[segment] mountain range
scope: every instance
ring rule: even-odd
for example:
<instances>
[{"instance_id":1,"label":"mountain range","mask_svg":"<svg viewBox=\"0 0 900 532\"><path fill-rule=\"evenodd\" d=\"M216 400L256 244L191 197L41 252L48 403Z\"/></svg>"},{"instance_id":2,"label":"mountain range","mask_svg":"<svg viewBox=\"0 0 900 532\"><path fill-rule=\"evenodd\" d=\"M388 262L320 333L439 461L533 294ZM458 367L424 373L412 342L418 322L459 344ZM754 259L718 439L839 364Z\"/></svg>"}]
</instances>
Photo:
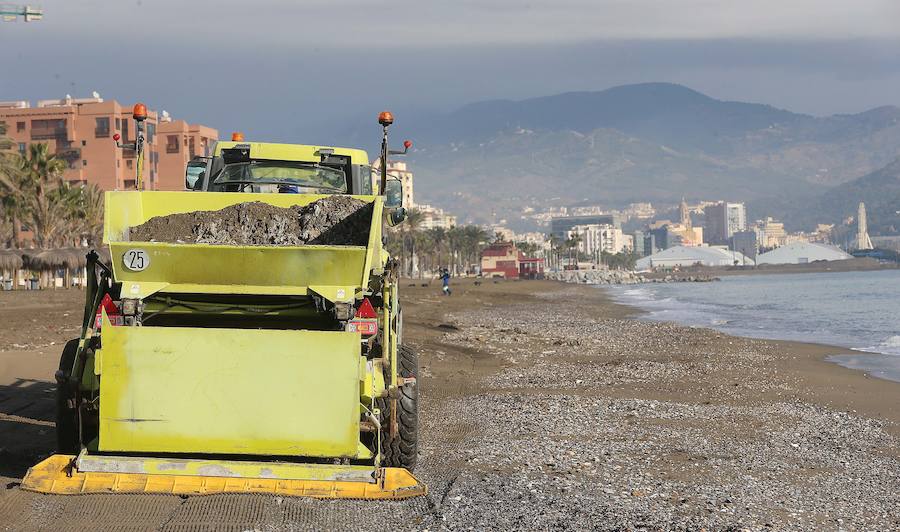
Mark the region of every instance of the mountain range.
<instances>
[{"instance_id":1,"label":"mountain range","mask_svg":"<svg viewBox=\"0 0 900 532\"><path fill-rule=\"evenodd\" d=\"M900 156L888 165L858 179L834 187L819 197L805 210L796 214L803 217L797 220L786 218L798 225L808 225L814 222L817 213L847 213L852 216L856 216L859 202L864 202L866 206L869 233L873 235L893 235L900 234Z\"/></svg>"},{"instance_id":2,"label":"mountain range","mask_svg":"<svg viewBox=\"0 0 900 532\"><path fill-rule=\"evenodd\" d=\"M834 194L857 195L883 185L875 178L856 179L891 165L900 154L900 107L884 106L859 113L818 117L789 111L762 104L717 100L684 86L666 83L645 83L592 92L574 92L519 101L497 100L474 103L448 113L424 116L404 124L403 131L411 133L417 145L408 162L416 175L417 201L434 203L479 224L506 221L511 227L526 228L534 224L523 217L523 209L558 205L597 204L612 208L639 201L673 203L685 196L688 200L717 199L748 202L751 219L769 215L785 218L792 230L817 222L832 223L852 214L842 202L830 200ZM889 229L874 211L875 223L869 226ZM861 200L849 197L847 204Z\"/></svg>"}]
</instances>

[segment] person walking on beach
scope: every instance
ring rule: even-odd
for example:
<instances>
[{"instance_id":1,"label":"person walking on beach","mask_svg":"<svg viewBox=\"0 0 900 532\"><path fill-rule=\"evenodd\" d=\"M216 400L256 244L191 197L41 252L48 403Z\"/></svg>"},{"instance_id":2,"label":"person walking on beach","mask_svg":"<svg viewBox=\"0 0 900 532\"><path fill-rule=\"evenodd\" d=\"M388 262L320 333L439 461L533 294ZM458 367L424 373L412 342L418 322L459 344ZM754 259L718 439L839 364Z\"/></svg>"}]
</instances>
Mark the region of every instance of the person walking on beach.
<instances>
[{"instance_id":1,"label":"person walking on beach","mask_svg":"<svg viewBox=\"0 0 900 532\"><path fill-rule=\"evenodd\" d=\"M444 268L439 272L441 273L440 277L442 281L442 288L443 294L448 296L451 295L451 291L449 285L450 278L449 269Z\"/></svg>"}]
</instances>

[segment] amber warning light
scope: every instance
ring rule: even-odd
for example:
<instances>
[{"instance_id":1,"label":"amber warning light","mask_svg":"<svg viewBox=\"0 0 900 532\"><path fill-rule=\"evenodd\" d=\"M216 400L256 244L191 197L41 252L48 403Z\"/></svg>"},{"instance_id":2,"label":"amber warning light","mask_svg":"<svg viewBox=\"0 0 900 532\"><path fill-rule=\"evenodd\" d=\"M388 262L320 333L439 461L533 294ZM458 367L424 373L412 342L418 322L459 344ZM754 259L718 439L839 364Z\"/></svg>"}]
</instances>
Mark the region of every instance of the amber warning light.
<instances>
[{"instance_id":1,"label":"amber warning light","mask_svg":"<svg viewBox=\"0 0 900 532\"><path fill-rule=\"evenodd\" d=\"M231 136L231 140L235 142L239 142L244 141L244 134L241 132L233 132Z\"/></svg>"},{"instance_id":2,"label":"amber warning light","mask_svg":"<svg viewBox=\"0 0 900 532\"><path fill-rule=\"evenodd\" d=\"M147 109L144 103L136 103L133 108L133 118L138 121L144 121L147 117Z\"/></svg>"},{"instance_id":3,"label":"amber warning light","mask_svg":"<svg viewBox=\"0 0 900 532\"><path fill-rule=\"evenodd\" d=\"M385 127L391 125L394 121L394 117L390 111L384 111L379 114L378 120L381 125Z\"/></svg>"}]
</instances>

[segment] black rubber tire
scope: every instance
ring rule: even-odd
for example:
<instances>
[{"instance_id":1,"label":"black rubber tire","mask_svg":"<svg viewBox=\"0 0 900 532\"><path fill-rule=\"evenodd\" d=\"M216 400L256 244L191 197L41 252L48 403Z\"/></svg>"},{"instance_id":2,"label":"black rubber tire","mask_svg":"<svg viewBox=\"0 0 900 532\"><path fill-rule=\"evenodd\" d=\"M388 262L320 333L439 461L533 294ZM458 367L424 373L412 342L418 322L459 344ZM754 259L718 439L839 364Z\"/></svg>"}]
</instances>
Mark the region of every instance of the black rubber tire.
<instances>
[{"instance_id":1,"label":"black rubber tire","mask_svg":"<svg viewBox=\"0 0 900 532\"><path fill-rule=\"evenodd\" d=\"M381 400L382 418L384 422L382 429L382 465L386 467L401 467L413 472L417 462L418 424L417 385L409 384L400 387L397 404L398 422L398 433L396 438L391 438L388 423L390 410L390 400ZM408 346L401 345L398 349L399 376L405 378L418 378L418 357L416 352Z\"/></svg>"},{"instance_id":2,"label":"black rubber tire","mask_svg":"<svg viewBox=\"0 0 900 532\"><path fill-rule=\"evenodd\" d=\"M80 450L80 445L78 441L77 416L76 409L70 406L70 399L74 399L69 388L57 382L56 397L56 421L57 451L62 454L77 454ZM67 380L75 361L79 339L74 339L67 342L60 357L59 369Z\"/></svg>"}]
</instances>

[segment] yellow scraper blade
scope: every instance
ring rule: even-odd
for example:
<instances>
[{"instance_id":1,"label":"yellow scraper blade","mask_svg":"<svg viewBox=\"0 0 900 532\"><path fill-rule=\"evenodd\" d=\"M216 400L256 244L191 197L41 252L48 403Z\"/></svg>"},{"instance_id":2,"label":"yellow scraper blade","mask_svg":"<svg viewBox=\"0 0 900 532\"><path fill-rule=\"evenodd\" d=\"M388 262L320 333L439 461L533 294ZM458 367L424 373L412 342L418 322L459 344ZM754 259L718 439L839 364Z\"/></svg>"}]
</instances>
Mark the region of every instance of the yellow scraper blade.
<instances>
[{"instance_id":1,"label":"yellow scraper blade","mask_svg":"<svg viewBox=\"0 0 900 532\"><path fill-rule=\"evenodd\" d=\"M425 495L427 488L408 471L402 468L382 468L382 478L377 482L304 480L285 480L269 478L237 478L191 475L164 475L125 473L80 472L74 468L75 456L53 455L30 469L23 480L22 488L31 491L52 494L130 493L146 493L184 495L204 495L226 493L260 493L285 496L296 496L338 499L402 499Z\"/></svg>"}]
</instances>

